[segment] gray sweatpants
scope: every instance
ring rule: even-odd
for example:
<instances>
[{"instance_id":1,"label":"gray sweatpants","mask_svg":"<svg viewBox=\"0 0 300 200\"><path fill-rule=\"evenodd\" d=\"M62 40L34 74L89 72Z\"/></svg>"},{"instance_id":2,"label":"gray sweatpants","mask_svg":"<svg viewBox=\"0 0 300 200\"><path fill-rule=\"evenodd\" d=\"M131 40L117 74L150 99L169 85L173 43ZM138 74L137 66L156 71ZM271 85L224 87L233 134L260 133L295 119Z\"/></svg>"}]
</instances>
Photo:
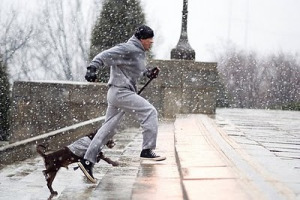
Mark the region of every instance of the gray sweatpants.
<instances>
[{"instance_id":1,"label":"gray sweatpants","mask_svg":"<svg viewBox=\"0 0 300 200\"><path fill-rule=\"evenodd\" d=\"M120 88L112 86L108 91L107 98L108 106L106 114L106 118L104 123L97 133L93 139L86 152L84 158L88 160L93 163L96 163L96 158L101 149L102 146L107 143L108 140L113 137L116 132L116 129L124 113L129 113L133 115L139 121L141 126L143 130L143 140L142 149L156 149L156 143L158 127L158 118L156 109L146 100L140 96L136 93L128 89L124 88Z\"/></svg>"}]
</instances>

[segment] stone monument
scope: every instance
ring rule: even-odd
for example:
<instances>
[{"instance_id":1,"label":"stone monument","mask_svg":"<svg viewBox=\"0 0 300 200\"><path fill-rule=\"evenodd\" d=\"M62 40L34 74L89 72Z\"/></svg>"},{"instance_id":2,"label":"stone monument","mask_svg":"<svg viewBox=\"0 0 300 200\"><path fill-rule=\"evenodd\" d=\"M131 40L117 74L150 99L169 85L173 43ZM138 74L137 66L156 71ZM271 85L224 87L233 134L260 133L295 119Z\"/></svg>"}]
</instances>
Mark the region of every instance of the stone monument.
<instances>
[{"instance_id":1,"label":"stone monument","mask_svg":"<svg viewBox=\"0 0 300 200\"><path fill-rule=\"evenodd\" d=\"M179 41L176 47L177 48L172 49L171 54L171 59L193 60L195 60L195 52L191 47L188 41L187 28L188 7L188 0L183 0L182 22L181 33Z\"/></svg>"},{"instance_id":2,"label":"stone monument","mask_svg":"<svg viewBox=\"0 0 300 200\"><path fill-rule=\"evenodd\" d=\"M162 113L163 117L174 118L178 114L199 113L210 114L214 114L216 109L216 97L218 78L217 63L213 62L195 62L195 52L191 47L188 41L187 27L188 7L188 0L183 0L182 23L180 39L176 47L171 52L171 60L152 60L149 65L158 66L161 68L161 76L153 83L157 85L155 90L160 92L160 96L156 96L161 100L156 99L157 102L161 102L157 106L158 110ZM151 99L153 95L146 97Z\"/></svg>"}]
</instances>

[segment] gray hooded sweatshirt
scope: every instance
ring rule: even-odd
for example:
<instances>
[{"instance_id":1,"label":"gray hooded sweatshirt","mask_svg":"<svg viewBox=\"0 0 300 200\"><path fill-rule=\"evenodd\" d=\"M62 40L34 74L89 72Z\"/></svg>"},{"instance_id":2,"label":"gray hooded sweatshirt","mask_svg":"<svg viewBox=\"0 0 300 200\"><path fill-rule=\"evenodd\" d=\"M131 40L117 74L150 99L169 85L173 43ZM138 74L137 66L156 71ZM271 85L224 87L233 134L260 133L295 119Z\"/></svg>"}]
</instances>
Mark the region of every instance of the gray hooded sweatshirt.
<instances>
[{"instance_id":1,"label":"gray hooded sweatshirt","mask_svg":"<svg viewBox=\"0 0 300 200\"><path fill-rule=\"evenodd\" d=\"M145 60L145 50L140 41L133 35L126 43L122 43L100 53L93 59L90 65L94 66L100 70L104 67L110 67L110 78L108 82L108 86L113 86L127 88L135 92L137 92L136 84L138 79L147 72Z\"/></svg>"}]
</instances>

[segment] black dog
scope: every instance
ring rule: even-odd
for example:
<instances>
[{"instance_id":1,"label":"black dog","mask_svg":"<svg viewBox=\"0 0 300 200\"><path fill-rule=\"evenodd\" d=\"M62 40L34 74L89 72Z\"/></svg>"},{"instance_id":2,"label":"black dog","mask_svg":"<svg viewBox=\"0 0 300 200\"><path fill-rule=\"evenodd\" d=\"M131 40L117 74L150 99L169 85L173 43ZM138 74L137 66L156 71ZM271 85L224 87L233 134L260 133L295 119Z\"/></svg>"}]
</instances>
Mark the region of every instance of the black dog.
<instances>
[{"instance_id":1,"label":"black dog","mask_svg":"<svg viewBox=\"0 0 300 200\"><path fill-rule=\"evenodd\" d=\"M76 155L67 147L65 147L57 151L51 153L45 154L46 146L42 144L38 144L36 148L37 152L44 158L45 170L43 170L43 173L46 179L47 183L47 185L52 195L57 195L58 193L57 192L53 190L52 185L54 179L57 173L61 167L65 167L68 168L68 165L77 162L81 159L84 159L81 157ZM104 156L103 152L100 152L97 157L97 161L98 163L101 159L105 161L113 166L119 166L118 162L113 161L110 159ZM113 140L109 140L106 145L108 148L112 148L115 146L115 142ZM86 136L89 137L92 141L92 139L96 133L97 132L95 132L88 135Z\"/></svg>"}]
</instances>

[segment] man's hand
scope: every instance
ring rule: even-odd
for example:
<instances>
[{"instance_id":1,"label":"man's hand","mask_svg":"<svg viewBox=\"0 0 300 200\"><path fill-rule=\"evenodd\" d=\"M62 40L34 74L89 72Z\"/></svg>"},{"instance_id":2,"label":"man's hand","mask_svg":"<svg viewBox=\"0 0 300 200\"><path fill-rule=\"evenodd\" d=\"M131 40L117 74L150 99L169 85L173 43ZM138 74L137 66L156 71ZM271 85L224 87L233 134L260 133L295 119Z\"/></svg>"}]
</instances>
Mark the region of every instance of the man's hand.
<instances>
[{"instance_id":1,"label":"man's hand","mask_svg":"<svg viewBox=\"0 0 300 200\"><path fill-rule=\"evenodd\" d=\"M146 74L147 77L151 79L157 78L160 70L158 67L154 67L150 69L149 68Z\"/></svg>"},{"instance_id":2,"label":"man's hand","mask_svg":"<svg viewBox=\"0 0 300 200\"><path fill-rule=\"evenodd\" d=\"M85 74L85 79L89 82L95 82L97 78L96 69L96 67L94 66L88 66L87 69L86 76Z\"/></svg>"}]
</instances>

